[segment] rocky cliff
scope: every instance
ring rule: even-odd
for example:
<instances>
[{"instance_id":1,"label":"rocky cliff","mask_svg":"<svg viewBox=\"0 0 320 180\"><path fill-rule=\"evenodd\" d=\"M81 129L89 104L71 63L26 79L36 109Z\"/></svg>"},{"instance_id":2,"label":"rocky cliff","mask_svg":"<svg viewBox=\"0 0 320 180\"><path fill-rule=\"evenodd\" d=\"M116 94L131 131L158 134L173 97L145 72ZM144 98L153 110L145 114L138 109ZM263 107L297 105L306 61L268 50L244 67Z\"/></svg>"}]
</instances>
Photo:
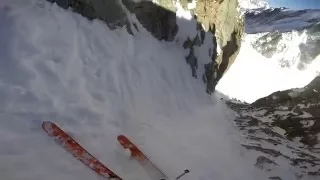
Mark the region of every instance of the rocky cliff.
<instances>
[{"instance_id":1,"label":"rocky cliff","mask_svg":"<svg viewBox=\"0 0 320 180\"><path fill-rule=\"evenodd\" d=\"M195 6L190 6L194 3L187 0L176 1L172 0L160 0L155 3L150 1L114 0L47 0L51 2L55 2L60 6L64 8L70 8L74 11L90 19L99 19L105 22L112 29L125 26L129 32L133 35L133 31L139 31L137 26L130 16L133 14L143 26L156 38L160 40L171 41L175 41L177 33L179 33L178 21L188 21L176 18L176 12L179 10L178 5L182 7L185 11L190 11L193 16L189 23L193 23L192 19L198 23L193 29L188 29L191 33L186 36L182 46L189 51L185 61L191 66L192 74L195 78L202 77L207 86L207 92L210 93L214 92L217 83L228 69L234 61L239 51L242 36L244 32L244 20L240 13L237 0L220 0L216 1L204 0L197 1ZM198 60L204 55L197 55L195 48L203 46L205 36L212 37L212 47L206 49L209 55L203 67L199 67ZM198 68L205 70L199 74ZM210 33L211 36L205 35Z\"/></svg>"}]
</instances>

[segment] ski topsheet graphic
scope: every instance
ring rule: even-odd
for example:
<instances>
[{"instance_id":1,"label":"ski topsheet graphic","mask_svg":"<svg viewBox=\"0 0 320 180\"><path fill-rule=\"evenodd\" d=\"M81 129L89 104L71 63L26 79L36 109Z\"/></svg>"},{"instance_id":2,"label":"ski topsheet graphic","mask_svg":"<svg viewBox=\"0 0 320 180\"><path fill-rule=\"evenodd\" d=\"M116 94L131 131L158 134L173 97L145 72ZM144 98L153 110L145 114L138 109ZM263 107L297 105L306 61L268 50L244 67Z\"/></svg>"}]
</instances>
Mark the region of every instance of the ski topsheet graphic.
<instances>
[{"instance_id":1,"label":"ski topsheet graphic","mask_svg":"<svg viewBox=\"0 0 320 180\"><path fill-rule=\"evenodd\" d=\"M94 157L88 152L78 143L70 136L55 124L54 123L49 121L46 121L42 123L42 127L47 133L51 138L53 138L56 143L60 145L66 150L72 154L72 155L83 163L90 168L103 177L110 180L122 180L122 179L105 166Z\"/></svg>"},{"instance_id":2,"label":"ski topsheet graphic","mask_svg":"<svg viewBox=\"0 0 320 180\"><path fill-rule=\"evenodd\" d=\"M144 153L124 135L119 135L117 138L119 143L120 143L125 150L130 152L130 156L138 161L140 164L145 170L150 177L151 179L156 180L167 179L167 177L158 167L154 165Z\"/></svg>"}]
</instances>

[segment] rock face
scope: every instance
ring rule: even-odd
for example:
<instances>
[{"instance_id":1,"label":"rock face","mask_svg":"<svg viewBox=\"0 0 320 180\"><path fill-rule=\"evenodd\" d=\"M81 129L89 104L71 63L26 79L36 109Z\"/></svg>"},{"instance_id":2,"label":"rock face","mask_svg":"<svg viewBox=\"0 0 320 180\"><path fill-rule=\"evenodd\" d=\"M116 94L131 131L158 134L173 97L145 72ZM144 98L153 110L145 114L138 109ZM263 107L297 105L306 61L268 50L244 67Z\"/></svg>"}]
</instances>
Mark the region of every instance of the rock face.
<instances>
[{"instance_id":1,"label":"rock face","mask_svg":"<svg viewBox=\"0 0 320 180\"><path fill-rule=\"evenodd\" d=\"M192 12L194 17L198 22L197 28L194 34L189 36L185 39L184 48L189 50L189 54L186 58L186 62L191 66L192 74L195 78L200 77L197 73L198 65L198 58L193 51L195 47L201 47L206 33L213 34L212 42L213 46L208 49L211 57L207 58L209 63L203 66L205 73L201 75L207 86L207 92L210 93L214 92L217 83L234 61L239 51L242 36L244 32L244 21L240 14L237 0L220 0L216 1L206 0L199 0ZM160 40L171 41L175 40L175 37L179 30L177 24L176 14L177 8L176 1L170 0L159 0L156 5L150 1L135 2L131 0L46 0L51 2L55 2L63 8L70 8L74 11L90 19L99 19L105 22L112 29L121 26L126 26L129 33L133 34L133 28L139 31L135 23L130 21L128 17L128 11L136 16L140 23L156 38ZM179 0L183 9L188 10L188 3L192 2L188 0ZM221 53L217 52L217 44L221 49Z\"/></svg>"},{"instance_id":2,"label":"rock face","mask_svg":"<svg viewBox=\"0 0 320 180\"><path fill-rule=\"evenodd\" d=\"M317 77L305 88L289 90L280 92L276 92L251 104L246 104L234 101L227 103L229 107L238 113L239 115L235 121L238 126L246 135L248 143L242 145L247 149L261 153L257 157L257 162L253 162L260 168L271 172L277 177L281 178L281 174L276 172L276 168L287 166L292 166L294 176L304 179L308 177L320 178L320 88L320 77ZM268 159L260 157L268 157ZM283 165L285 161L287 165Z\"/></svg>"},{"instance_id":3,"label":"rock face","mask_svg":"<svg viewBox=\"0 0 320 180\"><path fill-rule=\"evenodd\" d=\"M126 24L127 24L127 19L126 14L118 0L46 0L50 2L55 2L60 6L64 8L70 8L74 11L89 19L99 19L105 22L109 27L113 29L117 27L118 26L122 26Z\"/></svg>"},{"instance_id":4,"label":"rock face","mask_svg":"<svg viewBox=\"0 0 320 180\"><path fill-rule=\"evenodd\" d=\"M216 36L216 42L221 48L221 53L213 53L212 58L212 62L206 66L206 75L208 80L208 84L207 89L209 93L213 92L215 87L217 83L232 64L239 52L241 44L241 40L244 32L244 19L240 15L239 6L237 0L220 0L216 1L206 0L199 0L196 7L195 12L197 16L198 21L204 26L205 31L209 31ZM214 76L216 70L217 72L216 76Z\"/></svg>"},{"instance_id":5,"label":"rock face","mask_svg":"<svg viewBox=\"0 0 320 180\"><path fill-rule=\"evenodd\" d=\"M169 11L166 9L156 5L150 1L143 1L139 3L136 3L131 0L123 0L122 2L130 12L135 14L140 23L150 32L151 32L153 36L160 40L172 41L177 33L178 29L178 27L176 23L176 16L174 12Z\"/></svg>"}]
</instances>

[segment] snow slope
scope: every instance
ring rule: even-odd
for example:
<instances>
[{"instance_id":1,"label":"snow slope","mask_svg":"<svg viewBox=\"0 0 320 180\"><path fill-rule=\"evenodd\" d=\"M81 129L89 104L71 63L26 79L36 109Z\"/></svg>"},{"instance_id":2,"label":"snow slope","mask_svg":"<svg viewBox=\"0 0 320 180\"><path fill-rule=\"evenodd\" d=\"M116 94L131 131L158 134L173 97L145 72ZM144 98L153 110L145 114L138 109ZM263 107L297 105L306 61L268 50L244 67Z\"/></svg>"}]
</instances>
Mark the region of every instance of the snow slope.
<instances>
[{"instance_id":1,"label":"snow slope","mask_svg":"<svg viewBox=\"0 0 320 180\"><path fill-rule=\"evenodd\" d=\"M295 88L301 88L309 84L320 72L320 48L319 44L320 38L319 34L320 24L320 10L306 10L296 11L277 8L278 9L254 10L248 10L246 16L246 33L242 43L240 51L235 62L224 76L218 83L217 90L230 97L238 99L246 102L251 103L274 92Z\"/></svg>"},{"instance_id":2,"label":"snow slope","mask_svg":"<svg viewBox=\"0 0 320 180\"><path fill-rule=\"evenodd\" d=\"M246 35L241 47L238 57L234 63L220 81L217 86L217 90L230 97L231 98L235 98L246 102L251 103L274 92L294 88L301 88L309 84L320 72L320 56L318 56L309 63L304 65L305 67L302 71L298 67L301 62L300 57L301 53L298 45L304 40L297 34L288 34L286 39L284 39L285 48L268 58L264 56L260 53L252 46L252 42L254 42L265 34L254 34L252 35ZM283 63L291 65L284 68ZM262 48L267 45L263 44Z\"/></svg>"},{"instance_id":3,"label":"snow slope","mask_svg":"<svg viewBox=\"0 0 320 180\"><path fill-rule=\"evenodd\" d=\"M184 180L210 180L214 179L225 180L237 179L242 180L265 179L247 160L248 156L240 146L242 138L234 128L230 119L234 118L219 99L214 97L210 98L205 92L205 88L201 79L191 78L191 71L184 58L185 51L174 43L158 42L137 23L140 30L135 36L130 36L124 28L112 31L100 21L89 21L79 15L39 0L6 0L0 2L0 99L0 169L1 179L10 180L57 180L102 179L48 138L41 128L41 123L46 120L54 121L70 134L91 153L124 179L143 180L148 178L136 162L128 160L123 151L116 142L117 135L124 134L128 136L145 151L154 162L170 177L174 177L187 168L192 171Z\"/></svg>"}]
</instances>

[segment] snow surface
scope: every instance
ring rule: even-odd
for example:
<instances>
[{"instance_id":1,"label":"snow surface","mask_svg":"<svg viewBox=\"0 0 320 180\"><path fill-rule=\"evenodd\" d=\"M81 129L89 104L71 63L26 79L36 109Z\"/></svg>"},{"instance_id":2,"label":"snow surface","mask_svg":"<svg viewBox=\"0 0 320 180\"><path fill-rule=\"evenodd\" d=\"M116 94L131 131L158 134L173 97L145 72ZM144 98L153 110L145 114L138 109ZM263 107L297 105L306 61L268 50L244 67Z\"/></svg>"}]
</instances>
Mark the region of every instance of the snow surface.
<instances>
[{"instance_id":1,"label":"snow surface","mask_svg":"<svg viewBox=\"0 0 320 180\"><path fill-rule=\"evenodd\" d=\"M273 92L285 90L293 88L301 88L307 85L317 76L320 69L320 55L310 64L306 65L306 69L302 71L296 67L299 63L300 51L298 47L299 44L304 42L305 38L304 34L300 35L298 33L292 32L291 34L283 35L283 43L285 46L284 50L278 52L270 58L265 57L254 49L251 44L253 42L264 34L246 34L241 46L240 52L235 61L227 72L218 83L217 90L231 98L235 98L239 100L251 103L258 99L272 94ZM281 60L284 58L289 60L291 65L289 68L281 67Z\"/></svg>"},{"instance_id":2,"label":"snow surface","mask_svg":"<svg viewBox=\"0 0 320 180\"><path fill-rule=\"evenodd\" d=\"M241 47L240 52L235 61L230 68L218 83L217 90L231 98L235 98L245 102L252 103L258 99L269 95L274 92L295 88L301 88L309 84L320 72L320 55L313 60L302 59L303 53L300 49L299 45L306 45L313 44L307 39L315 39L319 35L316 33L309 33L307 27L320 20L320 10L312 10L294 11L286 9L255 9L253 10L247 10L246 22L246 32ZM276 49L271 55L269 59L258 52L265 52L267 55L269 50L273 47ZM275 31L279 33L279 42L268 33ZM270 38L264 38L267 34ZM299 69L299 66L304 68L303 70ZM253 45L261 47L253 47ZM310 60L312 63L308 64Z\"/></svg>"},{"instance_id":3,"label":"snow surface","mask_svg":"<svg viewBox=\"0 0 320 180\"><path fill-rule=\"evenodd\" d=\"M269 8L269 4L266 1L262 0L238 0L239 4L242 9L252 9L265 8Z\"/></svg>"},{"instance_id":4,"label":"snow surface","mask_svg":"<svg viewBox=\"0 0 320 180\"><path fill-rule=\"evenodd\" d=\"M133 37L123 29L111 30L99 20L89 21L79 15L39 0L1 0L0 5L0 95L1 99L0 108L0 169L1 179L14 180L100 179L96 174L52 141L41 129L41 123L46 120L53 121L70 134L93 155L124 179L137 180L145 180L149 179L138 164L126 157L125 152L116 141L117 134L126 134L170 177L174 177L189 168L191 172L182 179L188 180L234 180L266 179L264 174L254 168L247 158L253 158L239 146L243 139L230 121L235 115L229 114L223 102L215 97L210 98L205 92L205 87L201 79L192 79L190 67L185 62L185 50L174 43L159 42L155 39L138 24L139 31Z\"/></svg>"}]
</instances>

